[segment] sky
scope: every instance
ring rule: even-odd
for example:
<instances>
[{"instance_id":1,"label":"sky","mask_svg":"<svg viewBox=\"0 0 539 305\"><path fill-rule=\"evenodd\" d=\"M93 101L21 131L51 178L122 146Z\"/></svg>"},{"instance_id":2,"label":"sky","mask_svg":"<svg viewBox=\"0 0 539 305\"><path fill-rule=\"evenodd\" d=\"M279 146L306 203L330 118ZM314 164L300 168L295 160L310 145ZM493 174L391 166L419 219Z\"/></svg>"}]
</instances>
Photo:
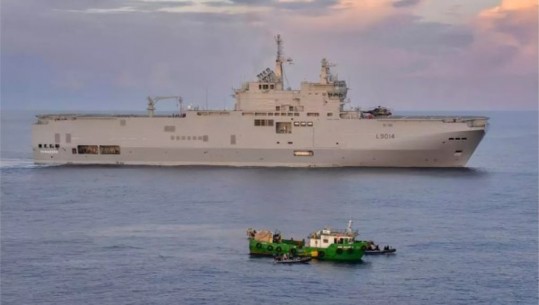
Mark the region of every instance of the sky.
<instances>
[{"instance_id":1,"label":"sky","mask_svg":"<svg viewBox=\"0 0 539 305\"><path fill-rule=\"evenodd\" d=\"M182 96L186 104L217 109L233 109L233 90L246 81L254 81L257 74L267 67L273 68L275 60L275 35L280 34L284 41L284 55L293 59L293 63L285 66L286 85L296 89L302 81L318 81L321 59L325 57L334 64L333 71L348 84L350 105L365 108L383 105L395 111L538 110L538 0L201 0L2 0L0 7L0 109L67 111L145 111L147 96ZM163 101L157 107L162 110L174 109L177 105Z\"/></svg>"}]
</instances>

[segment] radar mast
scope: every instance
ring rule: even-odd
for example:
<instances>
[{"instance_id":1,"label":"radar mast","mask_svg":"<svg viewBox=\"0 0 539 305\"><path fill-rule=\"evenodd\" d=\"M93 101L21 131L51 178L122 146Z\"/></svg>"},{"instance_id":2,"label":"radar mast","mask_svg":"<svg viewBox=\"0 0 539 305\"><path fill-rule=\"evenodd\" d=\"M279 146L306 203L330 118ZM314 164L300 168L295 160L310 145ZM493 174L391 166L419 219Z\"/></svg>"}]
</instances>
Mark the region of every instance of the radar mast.
<instances>
[{"instance_id":1,"label":"radar mast","mask_svg":"<svg viewBox=\"0 0 539 305\"><path fill-rule=\"evenodd\" d=\"M275 73L277 81L277 83L282 90L284 87L284 80L283 82L284 76L283 63L287 62L288 63L292 63L292 59L290 58L284 58L283 49L283 41L279 33L275 38L275 39L277 46L277 51L276 62Z\"/></svg>"}]
</instances>

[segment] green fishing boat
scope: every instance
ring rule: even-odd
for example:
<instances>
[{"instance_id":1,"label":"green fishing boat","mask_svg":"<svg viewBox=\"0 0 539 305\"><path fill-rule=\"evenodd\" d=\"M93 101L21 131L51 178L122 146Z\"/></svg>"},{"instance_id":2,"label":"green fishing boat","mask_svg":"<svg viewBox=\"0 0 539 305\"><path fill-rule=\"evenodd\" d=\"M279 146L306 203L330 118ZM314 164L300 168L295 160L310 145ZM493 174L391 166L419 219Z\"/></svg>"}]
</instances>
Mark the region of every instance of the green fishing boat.
<instances>
[{"instance_id":1,"label":"green fishing boat","mask_svg":"<svg viewBox=\"0 0 539 305\"><path fill-rule=\"evenodd\" d=\"M360 262L367 246L367 242L355 240L359 233L355 230L352 230L352 221L349 221L348 227L344 230L338 230L327 228L311 233L308 237L307 241L303 240L284 239L279 231L274 232L267 230L258 231L253 229L248 229L247 233L249 241L249 250L251 255L272 256L286 254L302 257L311 257L315 259L326 261L349 262Z\"/></svg>"}]
</instances>

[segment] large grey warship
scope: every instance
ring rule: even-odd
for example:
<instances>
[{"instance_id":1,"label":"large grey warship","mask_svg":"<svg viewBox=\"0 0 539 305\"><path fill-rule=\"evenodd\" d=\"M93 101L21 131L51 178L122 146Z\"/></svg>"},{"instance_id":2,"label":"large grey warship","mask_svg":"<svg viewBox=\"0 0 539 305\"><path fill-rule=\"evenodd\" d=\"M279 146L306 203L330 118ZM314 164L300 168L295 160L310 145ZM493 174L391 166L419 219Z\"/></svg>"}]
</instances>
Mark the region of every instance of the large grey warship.
<instances>
[{"instance_id":1,"label":"large grey warship","mask_svg":"<svg viewBox=\"0 0 539 305\"><path fill-rule=\"evenodd\" d=\"M330 72L331 64L324 58L321 63L320 81L316 82L302 82L299 90L284 89L283 64L289 60L283 57L281 37L276 36L277 52L275 70L265 69L257 76L257 80L245 83L234 91L235 105L233 110L203 110L196 108L184 109L181 97L160 97L148 98L147 115L100 115L66 114L38 115L32 129L32 144L35 164L114 164L175 166L179 165L297 167L345 167L349 166L390 167L464 167L485 134L488 117L436 116L395 116L383 106L369 111L346 109L348 85ZM171 115L156 115L155 110L156 102L166 98L177 98L180 104L179 112Z\"/></svg>"}]
</instances>

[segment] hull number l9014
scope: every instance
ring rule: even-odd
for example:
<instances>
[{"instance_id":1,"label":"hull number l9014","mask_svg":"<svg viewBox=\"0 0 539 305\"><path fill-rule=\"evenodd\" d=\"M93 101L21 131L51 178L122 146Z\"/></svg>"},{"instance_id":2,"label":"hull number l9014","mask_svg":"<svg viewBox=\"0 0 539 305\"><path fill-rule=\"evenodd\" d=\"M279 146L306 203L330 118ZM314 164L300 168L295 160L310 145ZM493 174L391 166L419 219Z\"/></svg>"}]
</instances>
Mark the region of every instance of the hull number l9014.
<instances>
[{"instance_id":1,"label":"hull number l9014","mask_svg":"<svg viewBox=\"0 0 539 305\"><path fill-rule=\"evenodd\" d=\"M387 133L378 133L380 134L376 134L376 139L395 139L395 134Z\"/></svg>"}]
</instances>

